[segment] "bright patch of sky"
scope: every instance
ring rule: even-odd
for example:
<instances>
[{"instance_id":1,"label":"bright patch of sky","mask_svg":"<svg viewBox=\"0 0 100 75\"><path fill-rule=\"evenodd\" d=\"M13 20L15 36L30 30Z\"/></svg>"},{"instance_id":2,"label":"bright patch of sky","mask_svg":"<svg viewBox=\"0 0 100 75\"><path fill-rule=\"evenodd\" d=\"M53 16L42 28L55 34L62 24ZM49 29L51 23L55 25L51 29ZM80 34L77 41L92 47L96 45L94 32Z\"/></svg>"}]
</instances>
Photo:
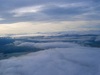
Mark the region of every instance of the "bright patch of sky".
<instances>
[{"instance_id":1,"label":"bright patch of sky","mask_svg":"<svg viewBox=\"0 0 100 75\"><path fill-rule=\"evenodd\" d=\"M88 30L100 30L100 4L99 6L100 2L99 0L65 0L31 0L20 0L22 1L16 0L0 0L0 11L1 9L0 16L0 34L15 34L26 33L43 32L51 32L68 31L74 31L79 30L77 31Z\"/></svg>"}]
</instances>

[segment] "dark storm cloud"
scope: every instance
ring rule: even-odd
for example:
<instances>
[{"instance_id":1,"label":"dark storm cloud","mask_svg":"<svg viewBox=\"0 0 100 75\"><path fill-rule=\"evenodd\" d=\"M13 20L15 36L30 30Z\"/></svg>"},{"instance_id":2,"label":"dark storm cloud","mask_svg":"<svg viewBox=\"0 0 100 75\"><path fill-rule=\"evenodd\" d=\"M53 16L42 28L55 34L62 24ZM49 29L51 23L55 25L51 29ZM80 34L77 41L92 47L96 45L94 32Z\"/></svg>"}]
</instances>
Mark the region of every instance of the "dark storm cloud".
<instances>
[{"instance_id":1,"label":"dark storm cloud","mask_svg":"<svg viewBox=\"0 0 100 75\"><path fill-rule=\"evenodd\" d=\"M0 23L13 23L17 22L32 21L51 21L66 20L100 20L100 14L99 16L100 10L99 12L100 8L100 4L99 6L100 1L98 0L83 0L85 1L81 0L19 0L21 1L17 0L0 0L0 18L2 18L5 20L1 20ZM43 5L45 6L41 8L41 10L35 13L26 13L23 15L16 17L13 16L17 13L10 13L10 11L11 11L22 8L27 7L36 6L40 6L38 5ZM80 16L80 18L78 17L75 16ZM84 17L86 18L83 18Z\"/></svg>"}]
</instances>

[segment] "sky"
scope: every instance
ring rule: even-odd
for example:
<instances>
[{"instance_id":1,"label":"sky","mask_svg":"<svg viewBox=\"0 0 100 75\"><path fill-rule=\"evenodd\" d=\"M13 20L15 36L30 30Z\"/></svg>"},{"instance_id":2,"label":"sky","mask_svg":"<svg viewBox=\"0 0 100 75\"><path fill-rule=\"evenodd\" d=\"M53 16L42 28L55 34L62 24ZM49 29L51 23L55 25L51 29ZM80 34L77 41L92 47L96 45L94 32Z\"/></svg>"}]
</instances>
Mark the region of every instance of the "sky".
<instances>
[{"instance_id":1,"label":"sky","mask_svg":"<svg viewBox=\"0 0 100 75\"><path fill-rule=\"evenodd\" d=\"M68 31L73 31L78 30L78 31L95 30L100 30L100 0L0 0L0 34L17 34L28 33L45 32L51 32Z\"/></svg>"}]
</instances>

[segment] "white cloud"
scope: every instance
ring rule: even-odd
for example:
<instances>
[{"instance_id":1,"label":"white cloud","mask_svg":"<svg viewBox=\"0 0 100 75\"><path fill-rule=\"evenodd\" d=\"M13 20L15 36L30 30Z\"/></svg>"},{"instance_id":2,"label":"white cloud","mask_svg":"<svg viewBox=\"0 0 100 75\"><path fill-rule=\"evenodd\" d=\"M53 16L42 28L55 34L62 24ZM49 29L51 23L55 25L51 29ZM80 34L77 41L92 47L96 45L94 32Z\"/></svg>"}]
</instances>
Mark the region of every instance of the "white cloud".
<instances>
[{"instance_id":1,"label":"white cloud","mask_svg":"<svg viewBox=\"0 0 100 75\"><path fill-rule=\"evenodd\" d=\"M0 18L0 21L5 20L4 18Z\"/></svg>"},{"instance_id":2,"label":"white cloud","mask_svg":"<svg viewBox=\"0 0 100 75\"><path fill-rule=\"evenodd\" d=\"M92 74L96 75L100 75L100 50L97 48L85 48L81 47L77 48L78 47L74 48L59 48L46 50L33 53L29 54L19 57L13 57L9 59L1 60L0 63L0 75L92 75Z\"/></svg>"},{"instance_id":3,"label":"white cloud","mask_svg":"<svg viewBox=\"0 0 100 75\"><path fill-rule=\"evenodd\" d=\"M40 6L32 6L24 7L12 10L11 12L10 10L10 13L14 13L15 14L14 17L17 17L22 16L26 14L32 13L36 13L40 11L41 10L42 10L43 5L38 5Z\"/></svg>"},{"instance_id":4,"label":"white cloud","mask_svg":"<svg viewBox=\"0 0 100 75\"><path fill-rule=\"evenodd\" d=\"M28 47L26 46L30 47L42 49L46 49L59 48L67 48L74 47L78 47L80 46L74 43L70 43L62 42L50 42L44 43L40 43L26 42L22 42L16 41L15 40L14 45L19 46L24 46ZM49 41L49 40L48 39L48 41Z\"/></svg>"},{"instance_id":5,"label":"white cloud","mask_svg":"<svg viewBox=\"0 0 100 75\"><path fill-rule=\"evenodd\" d=\"M15 9L11 11L10 12L10 13L14 13L15 15L12 16L17 17L24 16L26 14L32 13L36 13L42 10L43 8L44 10L44 5L46 7L56 5L54 6L63 7L69 8L72 7L80 7L89 5L85 3L85 5L83 2L80 2L76 3L65 3L67 4L62 3L64 4L60 3L54 4L56 3L52 4L54 3L51 4L51 3L43 5L33 6L29 6Z\"/></svg>"},{"instance_id":6,"label":"white cloud","mask_svg":"<svg viewBox=\"0 0 100 75\"><path fill-rule=\"evenodd\" d=\"M82 2L78 2L76 3L69 3L63 4L65 3L61 4L62 3L54 4L55 5L56 5L60 7L67 7L65 8L77 7L89 6L89 4L87 3Z\"/></svg>"}]
</instances>

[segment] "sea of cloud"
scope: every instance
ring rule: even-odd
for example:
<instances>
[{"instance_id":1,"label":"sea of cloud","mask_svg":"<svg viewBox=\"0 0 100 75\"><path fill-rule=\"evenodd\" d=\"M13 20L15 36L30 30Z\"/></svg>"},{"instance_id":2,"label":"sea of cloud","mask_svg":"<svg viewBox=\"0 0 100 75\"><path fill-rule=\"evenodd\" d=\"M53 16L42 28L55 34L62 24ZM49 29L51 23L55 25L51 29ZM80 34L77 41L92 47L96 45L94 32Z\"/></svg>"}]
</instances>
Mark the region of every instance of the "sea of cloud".
<instances>
[{"instance_id":1,"label":"sea of cloud","mask_svg":"<svg viewBox=\"0 0 100 75\"><path fill-rule=\"evenodd\" d=\"M58 43L55 47L57 48L45 49L46 50L30 53L29 54L18 57L12 57L8 59L2 60L0 62L0 75L52 75L50 74L55 75L67 75L65 74L70 75L100 75L100 62L99 58L100 56L100 52L99 48L95 48L81 47L79 46L73 47L73 43L71 48L71 44L70 43L70 47L66 48L65 47L63 48L59 48L59 44ZM47 46L49 45L45 45L45 47ZM68 44L67 42L66 46ZM57 47L58 44L58 49ZM53 43L52 44L53 46ZM54 44L55 46L55 43Z\"/></svg>"},{"instance_id":2,"label":"sea of cloud","mask_svg":"<svg viewBox=\"0 0 100 75\"><path fill-rule=\"evenodd\" d=\"M99 61L100 53L100 38L99 40L100 35L91 35L87 34L83 35L78 35L74 34L69 35L64 33L59 33L61 34L46 35L46 34L35 36L30 36L10 37L0 38L0 60L0 75L100 75L100 59Z\"/></svg>"}]
</instances>

